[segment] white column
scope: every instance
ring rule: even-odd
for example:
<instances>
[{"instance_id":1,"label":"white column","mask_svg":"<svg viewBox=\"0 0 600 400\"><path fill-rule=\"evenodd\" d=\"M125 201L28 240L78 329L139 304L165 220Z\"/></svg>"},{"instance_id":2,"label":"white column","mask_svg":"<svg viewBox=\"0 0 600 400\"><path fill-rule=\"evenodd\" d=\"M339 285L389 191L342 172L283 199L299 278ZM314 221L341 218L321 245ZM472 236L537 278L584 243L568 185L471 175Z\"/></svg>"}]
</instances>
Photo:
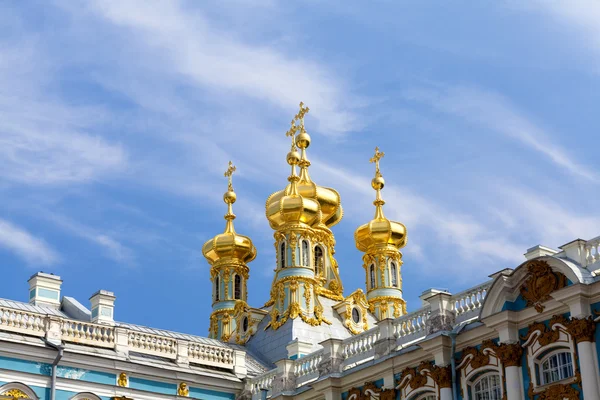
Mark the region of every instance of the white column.
<instances>
[{"instance_id":1,"label":"white column","mask_svg":"<svg viewBox=\"0 0 600 400\"><path fill-rule=\"evenodd\" d=\"M453 399L452 392L452 388L441 388L440 391L440 400L451 400Z\"/></svg>"},{"instance_id":2,"label":"white column","mask_svg":"<svg viewBox=\"0 0 600 400\"><path fill-rule=\"evenodd\" d=\"M594 359L597 353L593 342L589 341L580 341L577 345L579 356L579 361L581 373L582 386L584 398L587 400L600 400L598 384L598 374L596 370L596 364Z\"/></svg>"},{"instance_id":3,"label":"white column","mask_svg":"<svg viewBox=\"0 0 600 400\"><path fill-rule=\"evenodd\" d=\"M507 400L523 400L523 388L521 382L521 378L522 366L510 366L505 368L506 380Z\"/></svg>"}]
</instances>

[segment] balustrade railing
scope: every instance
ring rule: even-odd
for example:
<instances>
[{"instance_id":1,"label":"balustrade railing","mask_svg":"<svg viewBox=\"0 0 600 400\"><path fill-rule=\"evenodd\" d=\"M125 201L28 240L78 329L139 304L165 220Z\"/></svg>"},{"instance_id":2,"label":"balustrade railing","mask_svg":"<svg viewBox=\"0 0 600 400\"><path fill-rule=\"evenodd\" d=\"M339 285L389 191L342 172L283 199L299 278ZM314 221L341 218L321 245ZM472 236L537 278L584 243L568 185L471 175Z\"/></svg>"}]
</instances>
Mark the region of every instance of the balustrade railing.
<instances>
[{"instance_id":1,"label":"balustrade railing","mask_svg":"<svg viewBox=\"0 0 600 400\"><path fill-rule=\"evenodd\" d=\"M177 356L177 341L171 338L155 335L132 331L133 332L129 332L128 341L129 348L134 351L146 354L154 355L166 358L175 359Z\"/></svg>"},{"instance_id":2,"label":"balustrade railing","mask_svg":"<svg viewBox=\"0 0 600 400\"><path fill-rule=\"evenodd\" d=\"M585 263L584 267L586 267L600 261L600 237L596 237L596 238L589 240L584 244L583 249L584 263Z\"/></svg>"},{"instance_id":3,"label":"balustrade railing","mask_svg":"<svg viewBox=\"0 0 600 400\"><path fill-rule=\"evenodd\" d=\"M61 338L63 341L110 348L114 347L115 340L114 327L78 321L72 320L61 320Z\"/></svg>"},{"instance_id":4,"label":"balustrade railing","mask_svg":"<svg viewBox=\"0 0 600 400\"><path fill-rule=\"evenodd\" d=\"M243 358L239 360L235 355L235 350L224 345L210 344L192 340L183 340L158 334L151 334L127 327L119 327L69 319L55 315L49 315L13 308L1 306L0 311L0 330L32 336L52 338L60 338L63 342L87 345L92 347L109 348L124 352L134 352L162 357L187 363L212 366L228 369L233 369L237 362L246 362ZM180 354L180 348L187 350Z\"/></svg>"},{"instance_id":5,"label":"balustrade railing","mask_svg":"<svg viewBox=\"0 0 600 400\"><path fill-rule=\"evenodd\" d=\"M45 315L25 311L2 307L0 307L0 329L10 331L28 334L41 337L45 336L47 323Z\"/></svg>"},{"instance_id":6,"label":"balustrade railing","mask_svg":"<svg viewBox=\"0 0 600 400\"><path fill-rule=\"evenodd\" d=\"M380 337L379 327L376 327L357 335L344 340L342 344L342 354L345 359L344 363L346 367L372 359L374 355L374 345Z\"/></svg>"},{"instance_id":7,"label":"balustrade railing","mask_svg":"<svg viewBox=\"0 0 600 400\"><path fill-rule=\"evenodd\" d=\"M222 366L232 366L234 363L234 350L229 348L213 346L199 343L190 342L188 347L189 361L192 363L198 363L207 365Z\"/></svg>"},{"instance_id":8,"label":"balustrade railing","mask_svg":"<svg viewBox=\"0 0 600 400\"><path fill-rule=\"evenodd\" d=\"M250 379L249 380L250 389L252 394L256 395L260 394L262 390L269 392L272 390L273 384L273 380L275 379L278 370L276 368L263 373L263 374Z\"/></svg>"},{"instance_id":9,"label":"balustrade railing","mask_svg":"<svg viewBox=\"0 0 600 400\"><path fill-rule=\"evenodd\" d=\"M456 323L460 323L467 320L477 317L482 306L487 292L493 282L490 279L490 281L456 294L452 296L451 300L456 314Z\"/></svg>"},{"instance_id":10,"label":"balustrade railing","mask_svg":"<svg viewBox=\"0 0 600 400\"><path fill-rule=\"evenodd\" d=\"M409 313L394 320L393 324L394 328L394 334L399 339L399 345L421 336L426 336L426 327L430 312L430 306L425 306L413 312Z\"/></svg>"},{"instance_id":11,"label":"balustrade railing","mask_svg":"<svg viewBox=\"0 0 600 400\"><path fill-rule=\"evenodd\" d=\"M319 363L323 360L323 348L296 360L295 359L294 372L297 379L297 384L300 385L312 380L318 378L318 367Z\"/></svg>"}]
</instances>

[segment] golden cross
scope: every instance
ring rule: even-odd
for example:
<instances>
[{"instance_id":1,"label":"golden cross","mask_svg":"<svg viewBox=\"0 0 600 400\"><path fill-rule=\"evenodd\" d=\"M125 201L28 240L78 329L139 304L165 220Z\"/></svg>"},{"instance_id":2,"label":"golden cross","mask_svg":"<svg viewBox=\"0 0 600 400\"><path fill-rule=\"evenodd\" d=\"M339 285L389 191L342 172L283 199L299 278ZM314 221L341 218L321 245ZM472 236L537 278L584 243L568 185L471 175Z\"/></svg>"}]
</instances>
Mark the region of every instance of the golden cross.
<instances>
[{"instance_id":1,"label":"golden cross","mask_svg":"<svg viewBox=\"0 0 600 400\"><path fill-rule=\"evenodd\" d=\"M233 191L232 180L232 176L235 171L236 171L236 167L233 165L231 161L229 161L229 165L228 168L224 174L224 176L228 178L228 189L229 191Z\"/></svg>"},{"instance_id":2,"label":"golden cross","mask_svg":"<svg viewBox=\"0 0 600 400\"><path fill-rule=\"evenodd\" d=\"M300 102L299 106L300 108L299 112L295 115L294 120L299 121L300 123L300 129L304 130L304 116L309 112L309 108L304 106L304 102Z\"/></svg>"},{"instance_id":3,"label":"golden cross","mask_svg":"<svg viewBox=\"0 0 600 400\"><path fill-rule=\"evenodd\" d=\"M294 118L291 122L291 126L290 128L286 133L286 137L291 137L292 143L292 147L291 151L293 151L296 149L295 144L295 136L299 127L297 126L296 125L296 121Z\"/></svg>"},{"instance_id":4,"label":"golden cross","mask_svg":"<svg viewBox=\"0 0 600 400\"><path fill-rule=\"evenodd\" d=\"M375 163L376 169L376 175L379 176L380 174L379 163L380 159L384 157L385 153L384 152L380 152L378 147L376 147L374 156L369 160L371 164L372 163Z\"/></svg>"}]
</instances>

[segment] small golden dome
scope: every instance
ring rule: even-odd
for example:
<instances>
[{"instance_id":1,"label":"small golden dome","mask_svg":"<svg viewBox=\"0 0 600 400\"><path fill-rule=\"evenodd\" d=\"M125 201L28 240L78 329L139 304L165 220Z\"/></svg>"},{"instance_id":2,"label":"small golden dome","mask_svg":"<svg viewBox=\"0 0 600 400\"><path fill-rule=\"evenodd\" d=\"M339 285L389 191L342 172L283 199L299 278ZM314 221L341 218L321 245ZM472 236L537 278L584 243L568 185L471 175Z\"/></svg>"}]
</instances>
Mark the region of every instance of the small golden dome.
<instances>
[{"instance_id":1,"label":"small golden dome","mask_svg":"<svg viewBox=\"0 0 600 400\"><path fill-rule=\"evenodd\" d=\"M370 161L376 163L376 177L371 181L372 186L376 191L376 200L372 203L376 206L376 210L374 219L358 228L355 232L355 238L356 246L361 252L366 252L370 249L379 247L392 246L399 249L405 246L407 241L407 234L406 227L401 223L389 220L384 216L383 209L385 202L381 197L380 191L384 187L385 182L379 168L379 160L385 155L376 148L375 156Z\"/></svg>"},{"instance_id":2,"label":"small golden dome","mask_svg":"<svg viewBox=\"0 0 600 400\"><path fill-rule=\"evenodd\" d=\"M298 190L298 184L299 178L296 174L296 158L288 156L288 160L291 164L292 169L292 173L288 179L290 182L284 190L276 192L269 196L266 203L266 215L272 229L276 230L283 225L290 223L303 223L308 225L312 225L319 215L319 205L316 200L302 196Z\"/></svg>"},{"instance_id":3,"label":"small golden dome","mask_svg":"<svg viewBox=\"0 0 600 400\"><path fill-rule=\"evenodd\" d=\"M231 176L236 169L230 161L229 168L225 174L228 178L229 182L228 190L223 197L224 201L228 206L228 211L225 217L226 223L226 227L224 232L205 242L202 248L202 253L211 265L219 260L226 259L236 259L244 263L252 261L256 256L256 249L249 237L235 233L233 222L235 218L232 209L232 204L236 202L237 196L232 187Z\"/></svg>"}]
</instances>

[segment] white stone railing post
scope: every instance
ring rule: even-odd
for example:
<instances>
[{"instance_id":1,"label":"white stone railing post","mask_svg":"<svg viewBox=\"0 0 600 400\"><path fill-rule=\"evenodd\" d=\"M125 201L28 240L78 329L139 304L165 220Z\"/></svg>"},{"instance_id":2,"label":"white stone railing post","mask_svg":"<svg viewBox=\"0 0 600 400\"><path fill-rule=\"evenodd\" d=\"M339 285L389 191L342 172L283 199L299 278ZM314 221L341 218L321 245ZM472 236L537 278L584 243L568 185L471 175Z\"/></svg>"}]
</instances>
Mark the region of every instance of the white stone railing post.
<instances>
[{"instance_id":1,"label":"white stone railing post","mask_svg":"<svg viewBox=\"0 0 600 400\"><path fill-rule=\"evenodd\" d=\"M337 374L342 372L342 367L344 359L343 352L343 341L340 339L335 339L331 338L319 343L323 348L323 357L318 366L319 378L333 374Z\"/></svg>"},{"instance_id":2,"label":"white stone railing post","mask_svg":"<svg viewBox=\"0 0 600 400\"><path fill-rule=\"evenodd\" d=\"M288 392L292 392L296 387L296 377L294 373L295 364L294 360L287 359L283 359L274 363L277 365L277 372L272 384L272 393L271 397L275 397L284 393Z\"/></svg>"},{"instance_id":3,"label":"white stone railing post","mask_svg":"<svg viewBox=\"0 0 600 400\"><path fill-rule=\"evenodd\" d=\"M235 375L239 378L243 378L247 376L246 355L245 351L238 350L234 350L234 358L233 371Z\"/></svg>"},{"instance_id":4,"label":"white stone railing post","mask_svg":"<svg viewBox=\"0 0 600 400\"><path fill-rule=\"evenodd\" d=\"M375 359L384 357L395 351L397 346L395 333L394 320L393 318L386 318L376 323L379 328L379 338L374 344Z\"/></svg>"},{"instance_id":5,"label":"white stone railing post","mask_svg":"<svg viewBox=\"0 0 600 400\"><path fill-rule=\"evenodd\" d=\"M188 366L189 364L189 342L190 341L178 339L180 340L177 340L177 354L176 363L181 366Z\"/></svg>"},{"instance_id":6,"label":"white stone railing post","mask_svg":"<svg viewBox=\"0 0 600 400\"><path fill-rule=\"evenodd\" d=\"M120 327L115 327L115 346L114 348L116 352L124 355L128 355L129 351L128 336L128 330L124 328Z\"/></svg>"},{"instance_id":7,"label":"white stone railing post","mask_svg":"<svg viewBox=\"0 0 600 400\"><path fill-rule=\"evenodd\" d=\"M62 321L60 317L48 315L46 319L46 331L45 338L49 341L56 344L60 344L62 336Z\"/></svg>"},{"instance_id":8,"label":"white stone railing post","mask_svg":"<svg viewBox=\"0 0 600 400\"><path fill-rule=\"evenodd\" d=\"M455 315L454 306L451 293L434 289L430 289L422 293L420 297L422 300L427 302L430 306L430 313L427 322L427 335L444 330L451 331L455 322Z\"/></svg>"}]
</instances>

